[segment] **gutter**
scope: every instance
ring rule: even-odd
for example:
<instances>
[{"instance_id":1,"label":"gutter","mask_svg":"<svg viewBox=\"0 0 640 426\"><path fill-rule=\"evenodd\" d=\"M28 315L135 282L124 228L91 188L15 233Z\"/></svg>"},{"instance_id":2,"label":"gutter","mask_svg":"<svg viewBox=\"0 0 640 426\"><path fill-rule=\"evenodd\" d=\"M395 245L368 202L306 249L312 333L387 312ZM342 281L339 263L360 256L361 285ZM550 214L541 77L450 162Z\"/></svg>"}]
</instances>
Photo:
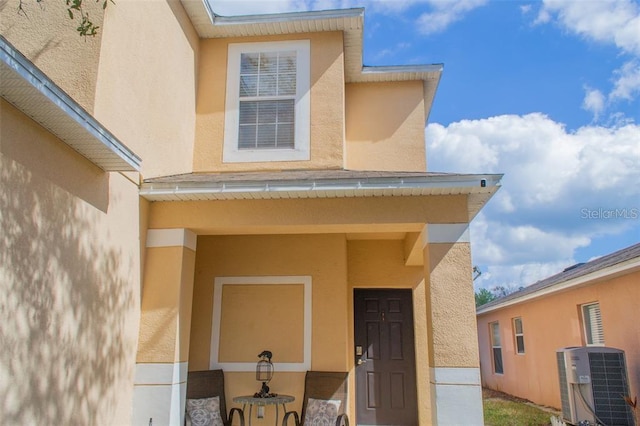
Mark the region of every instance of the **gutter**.
<instances>
[{"instance_id":1,"label":"gutter","mask_svg":"<svg viewBox=\"0 0 640 426\"><path fill-rule=\"evenodd\" d=\"M215 14L209 0L203 0L207 12L211 21L215 26L240 24L238 25L247 25L284 22L292 20L309 20L364 17L365 8L336 9L317 11L287 12L283 13L256 14L250 15L224 16Z\"/></svg>"},{"instance_id":2,"label":"gutter","mask_svg":"<svg viewBox=\"0 0 640 426\"><path fill-rule=\"evenodd\" d=\"M310 194L325 191L333 191L343 193L383 190L393 190L408 191L418 189L429 189L462 188L467 189L471 192L492 192L500 186L501 175L465 175L463 176L433 176L400 178L396 177L321 179L271 180L257 181L197 182L193 181L177 182L163 182L143 183L140 192L140 196L158 196L208 194L247 194L293 192Z\"/></svg>"}]
</instances>

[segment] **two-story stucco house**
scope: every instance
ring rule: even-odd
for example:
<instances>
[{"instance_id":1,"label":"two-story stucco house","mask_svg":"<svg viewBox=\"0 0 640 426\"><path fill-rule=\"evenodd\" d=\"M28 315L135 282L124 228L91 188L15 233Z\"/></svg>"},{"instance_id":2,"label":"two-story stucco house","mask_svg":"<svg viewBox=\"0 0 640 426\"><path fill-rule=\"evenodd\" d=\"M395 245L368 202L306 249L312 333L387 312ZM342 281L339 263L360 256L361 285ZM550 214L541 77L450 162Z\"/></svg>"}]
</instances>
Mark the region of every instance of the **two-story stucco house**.
<instances>
[{"instance_id":1,"label":"two-story stucco house","mask_svg":"<svg viewBox=\"0 0 640 426\"><path fill-rule=\"evenodd\" d=\"M482 408L468 224L499 187L500 175L443 174L428 171L424 130L442 70L440 65L377 67L362 66L364 9L226 17L216 16L202 0L115 1L102 12L100 3L85 5L101 28L97 38L78 39L61 2L47 2L47 10L27 9L28 19L14 11L19 0L2 3L0 175L0 340L0 424L181 424L184 418L187 371L223 368L228 406L236 395L252 394L260 388L254 376L259 352L272 351L275 370L270 389L297 398L287 408L300 409L306 370L349 372L349 415L353 424L482 424ZM257 425L274 423L275 410L266 410L263 418L250 419Z\"/></svg>"}]
</instances>

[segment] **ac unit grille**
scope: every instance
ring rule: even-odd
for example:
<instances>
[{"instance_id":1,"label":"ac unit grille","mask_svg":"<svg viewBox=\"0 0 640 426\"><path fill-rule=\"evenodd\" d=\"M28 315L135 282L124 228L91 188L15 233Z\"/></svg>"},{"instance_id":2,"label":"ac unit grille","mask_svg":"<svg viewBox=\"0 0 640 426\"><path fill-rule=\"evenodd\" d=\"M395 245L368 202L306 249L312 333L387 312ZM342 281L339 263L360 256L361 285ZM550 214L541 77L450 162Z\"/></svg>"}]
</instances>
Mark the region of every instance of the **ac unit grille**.
<instances>
[{"instance_id":1,"label":"ac unit grille","mask_svg":"<svg viewBox=\"0 0 640 426\"><path fill-rule=\"evenodd\" d=\"M626 367L623 353L588 352L588 356L591 373L591 381L594 404L594 409L597 416L602 422L608 425L633 425L633 419L629 409L622 397L629 395L629 391L626 376ZM564 412L564 400L563 402L563 414Z\"/></svg>"},{"instance_id":2,"label":"ac unit grille","mask_svg":"<svg viewBox=\"0 0 640 426\"><path fill-rule=\"evenodd\" d=\"M559 375L561 400L563 417L566 419L571 419L571 413L569 395L569 387L567 379L564 352L556 352Z\"/></svg>"}]
</instances>

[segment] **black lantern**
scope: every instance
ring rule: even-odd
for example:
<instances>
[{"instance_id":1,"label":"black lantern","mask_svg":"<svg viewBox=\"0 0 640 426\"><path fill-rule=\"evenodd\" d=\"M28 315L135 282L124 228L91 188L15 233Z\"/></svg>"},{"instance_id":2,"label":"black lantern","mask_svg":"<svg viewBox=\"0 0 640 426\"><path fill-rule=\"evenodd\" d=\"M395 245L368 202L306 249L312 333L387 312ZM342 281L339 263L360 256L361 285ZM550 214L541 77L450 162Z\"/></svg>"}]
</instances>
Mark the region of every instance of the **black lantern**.
<instances>
[{"instance_id":1,"label":"black lantern","mask_svg":"<svg viewBox=\"0 0 640 426\"><path fill-rule=\"evenodd\" d=\"M262 382L262 386L259 392L258 392L253 396L257 397L264 398L269 398L276 395L270 393L267 384L273 377L274 368L271 360L272 356L272 352L266 350L261 353L257 356L260 358L256 366L256 381Z\"/></svg>"}]
</instances>

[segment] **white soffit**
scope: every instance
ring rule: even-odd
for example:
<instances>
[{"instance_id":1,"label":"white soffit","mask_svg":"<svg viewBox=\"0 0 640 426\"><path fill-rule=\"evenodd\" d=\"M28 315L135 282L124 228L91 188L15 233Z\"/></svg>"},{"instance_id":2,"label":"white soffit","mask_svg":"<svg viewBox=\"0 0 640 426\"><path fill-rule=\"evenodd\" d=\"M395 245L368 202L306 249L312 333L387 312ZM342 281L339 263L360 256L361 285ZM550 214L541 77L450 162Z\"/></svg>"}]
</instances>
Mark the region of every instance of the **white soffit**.
<instances>
[{"instance_id":1,"label":"white soffit","mask_svg":"<svg viewBox=\"0 0 640 426\"><path fill-rule=\"evenodd\" d=\"M502 175L482 175L428 174L399 177L392 173L388 176L360 177L356 174L348 178L324 178L311 175L305 178L303 173L297 179L282 179L274 178L273 174L251 179L236 179L230 174L228 179L223 175L214 175L209 178L199 175L162 179L153 179L145 181L141 186L140 195L151 201L180 201L282 199L378 197L475 194L487 201L499 188Z\"/></svg>"},{"instance_id":2,"label":"white soffit","mask_svg":"<svg viewBox=\"0 0 640 426\"><path fill-rule=\"evenodd\" d=\"M106 171L140 171L141 159L130 150L41 71L8 42L4 37L0 36L0 96L38 123L96 165Z\"/></svg>"},{"instance_id":3,"label":"white soffit","mask_svg":"<svg viewBox=\"0 0 640 426\"><path fill-rule=\"evenodd\" d=\"M222 16L215 14L207 0L180 0L200 37L205 38L215 38L295 34L330 31L342 31L344 35L345 63L345 79L347 83L424 80L426 86L434 86L429 91L435 91L443 69L443 64L382 67L371 67L363 66L363 42L364 8L357 8L319 11L235 16Z\"/></svg>"}]
</instances>

